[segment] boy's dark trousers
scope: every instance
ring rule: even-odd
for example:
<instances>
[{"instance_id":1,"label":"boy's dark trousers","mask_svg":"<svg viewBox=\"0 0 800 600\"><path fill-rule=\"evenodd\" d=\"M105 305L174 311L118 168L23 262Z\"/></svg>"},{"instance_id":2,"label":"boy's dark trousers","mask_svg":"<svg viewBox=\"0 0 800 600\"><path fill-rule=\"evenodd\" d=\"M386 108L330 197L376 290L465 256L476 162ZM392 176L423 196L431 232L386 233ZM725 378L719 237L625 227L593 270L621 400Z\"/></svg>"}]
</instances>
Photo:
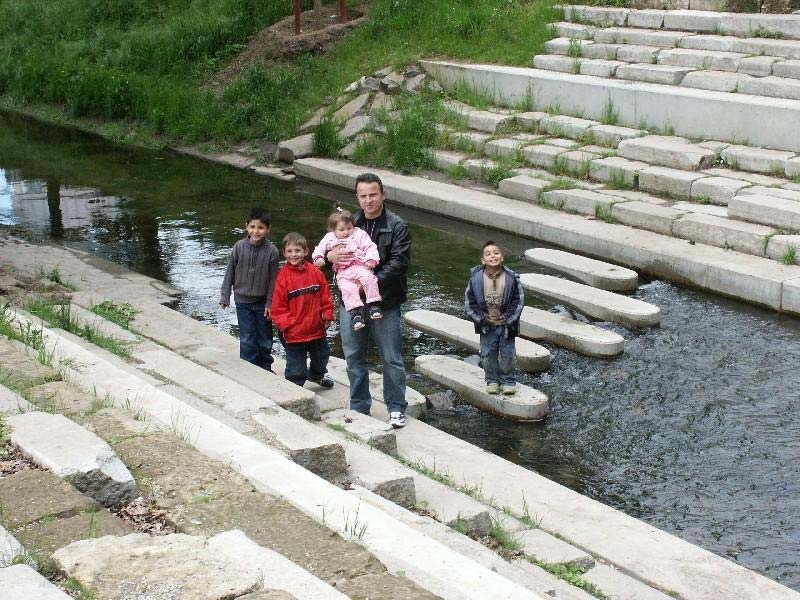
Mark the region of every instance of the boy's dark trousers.
<instances>
[{"instance_id":1,"label":"boy's dark trousers","mask_svg":"<svg viewBox=\"0 0 800 600\"><path fill-rule=\"evenodd\" d=\"M491 326L487 332L480 335L480 354L482 366L484 370L486 383L497 383L503 385L515 385L515 380L514 368L516 355L515 346L515 338L507 339L504 326Z\"/></svg>"},{"instance_id":2,"label":"boy's dark trousers","mask_svg":"<svg viewBox=\"0 0 800 600\"><path fill-rule=\"evenodd\" d=\"M253 303L236 303L236 310L240 333L240 358L267 370L271 370L271 366L274 360L271 354L273 343L273 333L272 322L264 317L265 301Z\"/></svg>"},{"instance_id":3,"label":"boy's dark trousers","mask_svg":"<svg viewBox=\"0 0 800 600\"><path fill-rule=\"evenodd\" d=\"M287 343L282 340L286 353L285 379L302 387L307 380L318 382L326 374L330 351L329 343L326 336L313 341L297 343ZM310 363L307 368L307 357Z\"/></svg>"}]
</instances>

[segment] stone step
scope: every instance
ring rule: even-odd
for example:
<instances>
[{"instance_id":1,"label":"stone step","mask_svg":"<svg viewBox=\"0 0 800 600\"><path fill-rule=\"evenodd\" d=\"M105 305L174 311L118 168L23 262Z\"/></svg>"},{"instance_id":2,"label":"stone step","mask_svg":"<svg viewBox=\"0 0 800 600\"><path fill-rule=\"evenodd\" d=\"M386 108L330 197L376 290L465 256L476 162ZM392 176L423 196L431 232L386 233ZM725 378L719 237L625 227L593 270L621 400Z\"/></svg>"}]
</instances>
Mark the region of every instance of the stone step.
<instances>
[{"instance_id":1,"label":"stone step","mask_svg":"<svg viewBox=\"0 0 800 600\"><path fill-rule=\"evenodd\" d=\"M687 213L667 206L657 205L650 202L636 200L617 204L612 207L611 214L612 219L622 224L669 236L673 235L673 223Z\"/></svg>"},{"instance_id":2,"label":"stone step","mask_svg":"<svg viewBox=\"0 0 800 600\"><path fill-rule=\"evenodd\" d=\"M528 202L537 203L539 199L541 192L546 189L551 182L547 180L526 175L517 175L517 176L499 181L498 192L502 195L511 198Z\"/></svg>"},{"instance_id":3,"label":"stone step","mask_svg":"<svg viewBox=\"0 0 800 600\"><path fill-rule=\"evenodd\" d=\"M131 331L123 328L116 324L75 303L69 304L70 317L82 326L85 326L101 334L127 343L134 344L140 341L138 337Z\"/></svg>"},{"instance_id":4,"label":"stone step","mask_svg":"<svg viewBox=\"0 0 800 600\"><path fill-rule=\"evenodd\" d=\"M521 154L524 147L547 137L543 135L525 134L521 134L513 138L502 138L492 140L486 143L483 150L486 155L493 158L502 157L514 157Z\"/></svg>"},{"instance_id":5,"label":"stone step","mask_svg":"<svg viewBox=\"0 0 800 600\"><path fill-rule=\"evenodd\" d=\"M768 239L774 232L772 228L755 224L703 214L689 214L675 221L673 225L673 235L698 243L734 250L763 257Z\"/></svg>"},{"instance_id":6,"label":"stone step","mask_svg":"<svg viewBox=\"0 0 800 600\"><path fill-rule=\"evenodd\" d=\"M679 85L682 80L693 70L686 67L657 64L627 64L619 67L616 71L616 77L622 80L675 86Z\"/></svg>"},{"instance_id":7,"label":"stone step","mask_svg":"<svg viewBox=\"0 0 800 600\"><path fill-rule=\"evenodd\" d=\"M332 428L338 430L346 431L349 435L357 438L367 445L391 456L397 456L397 449L395 431L389 424L364 414L344 408L340 408L323 413L322 422Z\"/></svg>"},{"instance_id":8,"label":"stone step","mask_svg":"<svg viewBox=\"0 0 800 600\"><path fill-rule=\"evenodd\" d=\"M618 27L611 27L597 30L593 39L598 43L617 44L627 44L668 48L673 48L677 46L682 38L692 35L681 31L669 31L649 29Z\"/></svg>"},{"instance_id":9,"label":"stone step","mask_svg":"<svg viewBox=\"0 0 800 600\"><path fill-rule=\"evenodd\" d=\"M784 198L762 195L738 195L731 200L728 205L729 215L733 218L791 231L800 231L800 202Z\"/></svg>"},{"instance_id":10,"label":"stone step","mask_svg":"<svg viewBox=\"0 0 800 600\"><path fill-rule=\"evenodd\" d=\"M618 148L618 155L627 159L684 170L694 171L711 167L716 159L716 154L711 150L690 142L685 138L670 136L649 135L643 137L622 141Z\"/></svg>"},{"instance_id":11,"label":"stone step","mask_svg":"<svg viewBox=\"0 0 800 600\"><path fill-rule=\"evenodd\" d=\"M596 288L613 291L634 291L638 285L638 276L636 272L626 268L567 252L545 248L533 248L525 251L525 258L535 264L565 273L581 282Z\"/></svg>"},{"instance_id":12,"label":"stone step","mask_svg":"<svg viewBox=\"0 0 800 600\"><path fill-rule=\"evenodd\" d=\"M733 52L710 51L680 48L671 48L660 51L657 58L658 64L706 70L736 72L739 68L741 62L747 55Z\"/></svg>"},{"instance_id":13,"label":"stone step","mask_svg":"<svg viewBox=\"0 0 800 600\"><path fill-rule=\"evenodd\" d=\"M696 181L706 178L706 174L667 167L653 166L641 170L638 179L638 188L643 191L680 199L691 199L691 190Z\"/></svg>"},{"instance_id":14,"label":"stone step","mask_svg":"<svg viewBox=\"0 0 800 600\"><path fill-rule=\"evenodd\" d=\"M526 306L523 310L520 320L520 335L529 339L542 340L587 356L604 357L616 356L624 351L624 339L619 334L560 315L539 309Z\"/></svg>"},{"instance_id":15,"label":"stone step","mask_svg":"<svg viewBox=\"0 0 800 600\"><path fill-rule=\"evenodd\" d=\"M480 336L475 332L473 322L443 313L429 310L413 310L404 314L404 318L408 324L414 328L434 336L465 347L477 353L480 349ZM517 366L522 370L528 372L538 372L548 370L550 359L550 352L545 348L527 340L518 340L516 344Z\"/></svg>"},{"instance_id":16,"label":"stone step","mask_svg":"<svg viewBox=\"0 0 800 600\"><path fill-rule=\"evenodd\" d=\"M499 129L512 124L514 121L514 116L509 114L501 114L493 111L479 110L462 103L449 100L444 103L446 108L459 114L465 119L466 123L469 128L488 133L493 134Z\"/></svg>"},{"instance_id":17,"label":"stone step","mask_svg":"<svg viewBox=\"0 0 800 600\"><path fill-rule=\"evenodd\" d=\"M111 507L126 504L138 497L139 493L133 477L108 444L92 433L61 414L53 414L35 411L8 417L7 422L11 429L10 441L36 463L50 470L104 506Z\"/></svg>"},{"instance_id":18,"label":"stone step","mask_svg":"<svg viewBox=\"0 0 800 600\"><path fill-rule=\"evenodd\" d=\"M743 180L726 177L707 177L693 182L690 191L690 199L697 201L703 200L718 205L727 206L731 198L741 191L752 186L750 182Z\"/></svg>"},{"instance_id":19,"label":"stone step","mask_svg":"<svg viewBox=\"0 0 800 600\"><path fill-rule=\"evenodd\" d=\"M670 600L673 596L665 594L643 583L608 565L599 564L583 574L583 578L599 588L609 600Z\"/></svg>"},{"instance_id":20,"label":"stone step","mask_svg":"<svg viewBox=\"0 0 800 600\"><path fill-rule=\"evenodd\" d=\"M538 421L545 418L549 409L548 397L539 391L518 383L514 395L487 394L484 371L480 368L457 359L443 356L429 355L417 356L415 363L416 370L438 383L454 390L467 402L487 412L506 418L519 421Z\"/></svg>"},{"instance_id":21,"label":"stone step","mask_svg":"<svg viewBox=\"0 0 800 600\"><path fill-rule=\"evenodd\" d=\"M0 384L0 414L7 415L11 415L29 411L34 409L34 406L17 393Z\"/></svg>"},{"instance_id":22,"label":"stone step","mask_svg":"<svg viewBox=\"0 0 800 600\"><path fill-rule=\"evenodd\" d=\"M549 564L571 564L584 569L589 569L595 566L595 560L591 555L563 541L540 529L530 529L516 534L515 538L520 545L520 549L526 554Z\"/></svg>"},{"instance_id":23,"label":"stone step","mask_svg":"<svg viewBox=\"0 0 800 600\"><path fill-rule=\"evenodd\" d=\"M586 119L602 120L610 105L616 113L618 124L631 127L671 127L675 134L724 141L746 138L752 146L763 145L782 150L800 151L800 138L792 133L800 129L800 101L692 89L615 80L533 69L493 65L461 64L443 61L423 61L423 65L446 90L464 84L490 91L495 101L513 105L523 101L530 89L535 89L537 103L541 106L559 106L561 111L570 114L580 114ZM770 121L742 120L741 114L761 114L766 112L771 115ZM707 114L715 114L715 119L708 119Z\"/></svg>"},{"instance_id":24,"label":"stone step","mask_svg":"<svg viewBox=\"0 0 800 600\"><path fill-rule=\"evenodd\" d=\"M794 255L794 264L800 264L800 235L775 235L770 238L767 245L766 256L772 259L784 261L791 255Z\"/></svg>"},{"instance_id":25,"label":"stone step","mask_svg":"<svg viewBox=\"0 0 800 600\"><path fill-rule=\"evenodd\" d=\"M590 165L589 174L590 178L597 181L608 183L612 182L621 183L631 187L638 187L639 172L651 165L638 161L631 161L627 159L619 157L608 157L606 158L593 160Z\"/></svg>"},{"instance_id":26,"label":"stone step","mask_svg":"<svg viewBox=\"0 0 800 600\"><path fill-rule=\"evenodd\" d=\"M434 164L437 169L445 171L463 164L461 163L468 158L468 155L459 152L437 149L433 151L433 158Z\"/></svg>"},{"instance_id":27,"label":"stone step","mask_svg":"<svg viewBox=\"0 0 800 600\"><path fill-rule=\"evenodd\" d=\"M346 600L348 597L292 561L275 551L258 545L239 530L230 530L208 538L208 549L215 555L234 563L239 563L251 568L255 568L260 572L264 589L281 590L292 595L293 598L313 600Z\"/></svg>"},{"instance_id":28,"label":"stone step","mask_svg":"<svg viewBox=\"0 0 800 600\"><path fill-rule=\"evenodd\" d=\"M761 38L743 38L734 36L716 35L697 35L682 39L678 45L682 48L715 51L723 51L734 52L756 56L767 56L791 60L800 58L800 42L792 40Z\"/></svg>"},{"instance_id":29,"label":"stone step","mask_svg":"<svg viewBox=\"0 0 800 600\"><path fill-rule=\"evenodd\" d=\"M3 591L3 596L9 600L21 600L25 599L36 600L72 600L70 596L58 588L29 566L24 564L11 565L0 569L0 587Z\"/></svg>"},{"instance_id":30,"label":"stone step","mask_svg":"<svg viewBox=\"0 0 800 600\"><path fill-rule=\"evenodd\" d=\"M727 219L729 217L727 207L718 205L688 202L676 202L669 207L675 210L688 213L703 214Z\"/></svg>"},{"instance_id":31,"label":"stone step","mask_svg":"<svg viewBox=\"0 0 800 600\"><path fill-rule=\"evenodd\" d=\"M721 151L721 158L726 164L738 169L773 175L784 176L787 162L796 157L798 153L759 148L743 145L729 145Z\"/></svg>"},{"instance_id":32,"label":"stone step","mask_svg":"<svg viewBox=\"0 0 800 600\"><path fill-rule=\"evenodd\" d=\"M542 193L540 197L540 204L561 210L586 215L610 214L611 208L616 202L627 202L624 198L612 196L589 190L573 189L566 190L554 190Z\"/></svg>"},{"instance_id":33,"label":"stone step","mask_svg":"<svg viewBox=\"0 0 800 600\"><path fill-rule=\"evenodd\" d=\"M660 309L656 306L636 299L547 275L528 273L520 276L524 287L536 295L548 300L566 304L594 318L617 323L633 328L656 326L660 323Z\"/></svg>"},{"instance_id":34,"label":"stone step","mask_svg":"<svg viewBox=\"0 0 800 600\"><path fill-rule=\"evenodd\" d=\"M482 153L485 143L492 139L491 134L483 133L476 131L466 131L462 132L454 132L449 135L448 139L458 149L472 153Z\"/></svg>"},{"instance_id":35,"label":"stone step","mask_svg":"<svg viewBox=\"0 0 800 600\"><path fill-rule=\"evenodd\" d=\"M578 23L560 22L552 24L553 29L555 33L555 37L559 37L592 40L596 29L596 27L585 25Z\"/></svg>"}]
</instances>

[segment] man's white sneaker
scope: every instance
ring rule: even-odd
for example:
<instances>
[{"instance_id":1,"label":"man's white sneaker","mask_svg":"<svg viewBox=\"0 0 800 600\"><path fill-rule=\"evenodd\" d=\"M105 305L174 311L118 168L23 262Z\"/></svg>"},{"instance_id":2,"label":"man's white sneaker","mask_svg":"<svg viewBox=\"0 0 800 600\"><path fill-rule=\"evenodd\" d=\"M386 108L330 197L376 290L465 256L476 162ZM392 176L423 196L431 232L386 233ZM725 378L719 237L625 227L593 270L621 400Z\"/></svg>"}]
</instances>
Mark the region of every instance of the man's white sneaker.
<instances>
[{"instance_id":1,"label":"man's white sneaker","mask_svg":"<svg viewBox=\"0 0 800 600\"><path fill-rule=\"evenodd\" d=\"M404 414L400 412L391 412L389 416L389 421L390 425L394 428L403 428L406 424L406 418Z\"/></svg>"}]
</instances>

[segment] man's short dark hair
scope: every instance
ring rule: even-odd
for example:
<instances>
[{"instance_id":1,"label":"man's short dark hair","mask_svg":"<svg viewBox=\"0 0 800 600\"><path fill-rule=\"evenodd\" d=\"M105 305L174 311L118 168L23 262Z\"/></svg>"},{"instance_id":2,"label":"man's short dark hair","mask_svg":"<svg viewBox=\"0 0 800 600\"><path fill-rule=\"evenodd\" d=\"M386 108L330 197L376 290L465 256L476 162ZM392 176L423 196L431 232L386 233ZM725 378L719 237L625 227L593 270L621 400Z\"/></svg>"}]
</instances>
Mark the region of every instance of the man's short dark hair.
<instances>
[{"instance_id":1,"label":"man's short dark hair","mask_svg":"<svg viewBox=\"0 0 800 600\"><path fill-rule=\"evenodd\" d=\"M288 232L284 237L282 241L282 250L285 250L288 245L295 245L299 246L305 250L308 250L308 243L305 237L301 234L297 232Z\"/></svg>"},{"instance_id":2,"label":"man's short dark hair","mask_svg":"<svg viewBox=\"0 0 800 600\"><path fill-rule=\"evenodd\" d=\"M256 207L251 209L251 210L245 223L255 220L259 220L267 226L271 226L271 216L270 212L262 208Z\"/></svg>"},{"instance_id":3,"label":"man's short dark hair","mask_svg":"<svg viewBox=\"0 0 800 600\"><path fill-rule=\"evenodd\" d=\"M363 173L357 176L356 181L355 187L357 191L358 184L363 183L378 183L379 187L381 193L384 193L384 189L383 184L380 178L376 174L372 173Z\"/></svg>"}]
</instances>

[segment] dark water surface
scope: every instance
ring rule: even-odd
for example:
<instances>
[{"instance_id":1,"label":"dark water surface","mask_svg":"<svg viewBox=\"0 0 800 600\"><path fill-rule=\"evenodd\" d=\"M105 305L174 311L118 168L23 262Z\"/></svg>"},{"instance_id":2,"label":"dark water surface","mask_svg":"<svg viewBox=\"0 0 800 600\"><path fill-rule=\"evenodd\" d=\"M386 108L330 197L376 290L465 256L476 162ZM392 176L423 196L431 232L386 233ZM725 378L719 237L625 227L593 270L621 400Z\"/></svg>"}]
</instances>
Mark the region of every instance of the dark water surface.
<instances>
[{"instance_id":1,"label":"dark water surface","mask_svg":"<svg viewBox=\"0 0 800 600\"><path fill-rule=\"evenodd\" d=\"M626 354L614 360L598 360L554 348L549 372L521 378L551 396L551 414L543 424L514 424L462 405L453 410L430 412L429 423L614 507L800 590L800 413L800 320L659 281L645 281L634 296L662 307L662 327L638 332L603 323L626 337ZM272 239L278 241L288 230L297 230L316 240L324 234L324 221L338 192L310 187L306 192L247 173L169 154L121 148L92 137L0 115L0 223L13 224L35 236L86 250L187 290L177 309L235 335L235 314L217 308L218 292L230 246L241 236L244 217L252 205L266 205L273 213ZM507 248L507 264L521 271L536 271L522 259L522 252L535 243L397 207L410 223L414 243L408 309L427 308L459 315L469 267L476 263L481 243L490 236ZM416 355L427 353L466 354L453 346L406 328L404 341L409 371ZM425 393L436 387L414 374L410 383ZM529 295L527 305L550 307Z\"/></svg>"}]
</instances>

